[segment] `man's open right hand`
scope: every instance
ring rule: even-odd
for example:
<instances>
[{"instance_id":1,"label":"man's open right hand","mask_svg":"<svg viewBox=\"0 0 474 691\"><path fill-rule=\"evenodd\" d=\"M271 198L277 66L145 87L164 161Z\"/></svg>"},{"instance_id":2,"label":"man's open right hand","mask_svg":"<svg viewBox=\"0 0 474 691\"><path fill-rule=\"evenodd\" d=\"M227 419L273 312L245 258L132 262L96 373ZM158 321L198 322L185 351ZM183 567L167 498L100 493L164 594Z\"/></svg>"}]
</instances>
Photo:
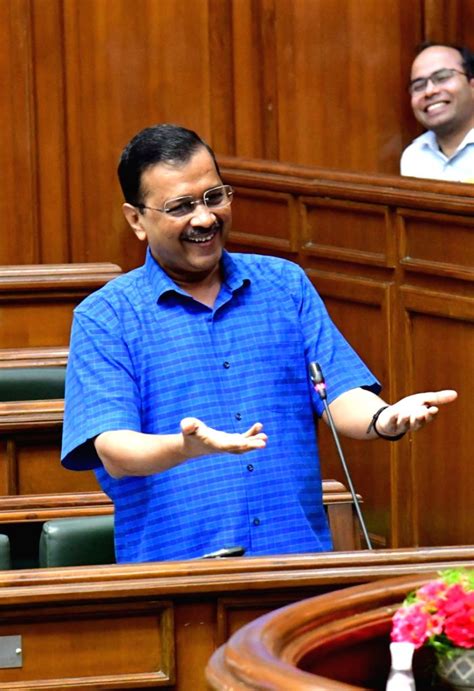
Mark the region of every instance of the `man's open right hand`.
<instances>
[{"instance_id":1,"label":"man's open right hand","mask_svg":"<svg viewBox=\"0 0 474 691\"><path fill-rule=\"evenodd\" d=\"M184 451L191 458L214 453L225 452L233 454L242 454L253 450L265 448L267 441L267 435L262 432L263 425L257 422L244 433L229 433L211 428L197 418L184 418L180 423L184 444Z\"/></svg>"}]
</instances>

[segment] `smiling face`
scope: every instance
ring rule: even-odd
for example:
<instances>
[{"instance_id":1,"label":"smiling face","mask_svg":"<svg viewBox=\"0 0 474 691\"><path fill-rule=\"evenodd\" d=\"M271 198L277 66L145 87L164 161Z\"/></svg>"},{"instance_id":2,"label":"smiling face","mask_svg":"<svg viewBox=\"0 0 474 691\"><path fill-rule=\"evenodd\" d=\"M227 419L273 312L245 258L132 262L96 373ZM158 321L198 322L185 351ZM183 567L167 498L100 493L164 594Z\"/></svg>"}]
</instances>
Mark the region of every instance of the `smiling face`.
<instances>
[{"instance_id":1,"label":"smiling face","mask_svg":"<svg viewBox=\"0 0 474 691\"><path fill-rule=\"evenodd\" d=\"M439 136L446 136L459 134L464 136L474 125L474 80L456 72L451 78L441 84L435 85L429 80L425 90L411 94L411 103L415 117L427 129L432 130ZM431 46L422 51L413 62L411 74L411 80L428 77L435 72L442 69L454 69L465 73L461 55L456 49L444 46Z\"/></svg>"},{"instance_id":2,"label":"smiling face","mask_svg":"<svg viewBox=\"0 0 474 691\"><path fill-rule=\"evenodd\" d=\"M219 265L226 239L230 230L231 220L230 204L210 211L203 203L196 205L192 213L182 217L174 217L169 214L148 208L141 210L129 204L124 204L123 209L125 216L139 239L147 241L153 256L168 275L180 286L194 285L208 281L214 277L219 280ZM188 195L197 200L202 198L204 192L222 184L211 155L204 147L199 147L186 163L163 162L149 167L142 173L141 180L142 199L145 206L160 209L169 200Z\"/></svg>"}]
</instances>

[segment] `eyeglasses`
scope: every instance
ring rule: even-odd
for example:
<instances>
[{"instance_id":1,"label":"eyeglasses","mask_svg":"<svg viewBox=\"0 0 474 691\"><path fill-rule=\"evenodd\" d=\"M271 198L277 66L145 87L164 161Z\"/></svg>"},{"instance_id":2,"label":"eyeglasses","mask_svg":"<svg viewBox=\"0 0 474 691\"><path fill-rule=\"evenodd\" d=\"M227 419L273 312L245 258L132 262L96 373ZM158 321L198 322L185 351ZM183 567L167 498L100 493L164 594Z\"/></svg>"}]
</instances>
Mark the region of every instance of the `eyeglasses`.
<instances>
[{"instance_id":1,"label":"eyeglasses","mask_svg":"<svg viewBox=\"0 0 474 691\"><path fill-rule=\"evenodd\" d=\"M424 92L426 90L429 80L435 86L443 84L451 79L456 74L467 76L466 73L453 68L444 68L436 71L427 77L422 78L418 78L410 82L408 89L411 94Z\"/></svg>"},{"instance_id":2,"label":"eyeglasses","mask_svg":"<svg viewBox=\"0 0 474 691\"><path fill-rule=\"evenodd\" d=\"M161 208L150 207L143 204L138 205L138 209L149 209L165 213L173 217L179 218L193 213L196 206L203 203L209 210L220 208L231 204L233 195L233 188L229 185L222 185L206 190L201 199L195 199L190 195L174 198L166 201Z\"/></svg>"}]
</instances>

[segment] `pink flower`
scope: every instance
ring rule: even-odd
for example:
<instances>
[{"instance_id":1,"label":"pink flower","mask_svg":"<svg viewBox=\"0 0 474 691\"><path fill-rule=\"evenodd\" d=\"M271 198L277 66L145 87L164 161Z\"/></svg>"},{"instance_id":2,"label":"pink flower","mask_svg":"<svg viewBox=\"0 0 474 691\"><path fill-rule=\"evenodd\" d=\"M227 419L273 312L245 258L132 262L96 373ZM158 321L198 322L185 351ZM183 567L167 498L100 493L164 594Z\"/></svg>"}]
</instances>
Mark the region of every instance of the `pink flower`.
<instances>
[{"instance_id":1,"label":"pink flower","mask_svg":"<svg viewBox=\"0 0 474 691\"><path fill-rule=\"evenodd\" d=\"M425 602L433 611L439 609L443 601L446 597L447 591L449 590L449 586L442 580L436 580L430 582L419 588L417 592L417 598Z\"/></svg>"},{"instance_id":2,"label":"pink flower","mask_svg":"<svg viewBox=\"0 0 474 691\"><path fill-rule=\"evenodd\" d=\"M446 617L444 627L444 631L446 635L456 646L466 648L474 648L474 592L467 593L456 593L456 599L445 604Z\"/></svg>"},{"instance_id":3,"label":"pink flower","mask_svg":"<svg viewBox=\"0 0 474 691\"><path fill-rule=\"evenodd\" d=\"M457 648L474 648L474 573L463 570L452 570L441 575L441 577L422 586L415 593L408 596L406 600L393 616L391 639L395 642L411 642L417 649L426 643L435 647L438 654Z\"/></svg>"},{"instance_id":4,"label":"pink flower","mask_svg":"<svg viewBox=\"0 0 474 691\"><path fill-rule=\"evenodd\" d=\"M422 604L416 603L400 609L395 614L393 618L393 624L391 636L392 641L397 642L410 642L414 644L416 648L420 648L428 637L429 623L430 616L424 609Z\"/></svg>"}]
</instances>

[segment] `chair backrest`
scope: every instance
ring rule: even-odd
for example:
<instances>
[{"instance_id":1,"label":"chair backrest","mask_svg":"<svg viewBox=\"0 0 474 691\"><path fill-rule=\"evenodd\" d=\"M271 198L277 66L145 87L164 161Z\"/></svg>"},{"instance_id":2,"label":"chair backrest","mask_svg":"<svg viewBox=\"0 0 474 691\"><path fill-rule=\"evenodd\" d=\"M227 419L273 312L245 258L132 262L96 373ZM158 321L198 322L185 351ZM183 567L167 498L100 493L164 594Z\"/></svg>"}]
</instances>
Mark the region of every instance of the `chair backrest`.
<instances>
[{"instance_id":1,"label":"chair backrest","mask_svg":"<svg viewBox=\"0 0 474 691\"><path fill-rule=\"evenodd\" d=\"M8 536L4 534L0 534L0 570L6 570L11 568L11 560L10 541Z\"/></svg>"},{"instance_id":2,"label":"chair backrest","mask_svg":"<svg viewBox=\"0 0 474 691\"><path fill-rule=\"evenodd\" d=\"M68 347L52 347L34 348L29 347L25 348L8 348L0 349L0 402L60 399L64 399L65 377L68 352Z\"/></svg>"},{"instance_id":3,"label":"chair backrest","mask_svg":"<svg viewBox=\"0 0 474 691\"><path fill-rule=\"evenodd\" d=\"M29 367L25 368L0 369L0 402L52 399L60 399L64 398L65 375L65 367L46 367L40 368Z\"/></svg>"},{"instance_id":4,"label":"chair backrest","mask_svg":"<svg viewBox=\"0 0 474 691\"><path fill-rule=\"evenodd\" d=\"M114 515L100 515L61 519L46 521L43 525L39 546L39 567L63 566L96 565L115 563L114 538Z\"/></svg>"},{"instance_id":5,"label":"chair backrest","mask_svg":"<svg viewBox=\"0 0 474 691\"><path fill-rule=\"evenodd\" d=\"M360 529L352 495L342 483L334 480L322 480L323 496L323 504L327 513L329 526L332 538L333 546L334 551L348 551L361 549L362 545L361 542ZM357 495L359 503L363 500Z\"/></svg>"},{"instance_id":6,"label":"chair backrest","mask_svg":"<svg viewBox=\"0 0 474 691\"><path fill-rule=\"evenodd\" d=\"M39 546L39 567L104 564L115 563L114 540L114 515L104 515L48 520L43 525ZM335 550L351 550L361 548L360 536L350 494L340 482L326 479L323 483L323 500L327 511Z\"/></svg>"}]
</instances>

